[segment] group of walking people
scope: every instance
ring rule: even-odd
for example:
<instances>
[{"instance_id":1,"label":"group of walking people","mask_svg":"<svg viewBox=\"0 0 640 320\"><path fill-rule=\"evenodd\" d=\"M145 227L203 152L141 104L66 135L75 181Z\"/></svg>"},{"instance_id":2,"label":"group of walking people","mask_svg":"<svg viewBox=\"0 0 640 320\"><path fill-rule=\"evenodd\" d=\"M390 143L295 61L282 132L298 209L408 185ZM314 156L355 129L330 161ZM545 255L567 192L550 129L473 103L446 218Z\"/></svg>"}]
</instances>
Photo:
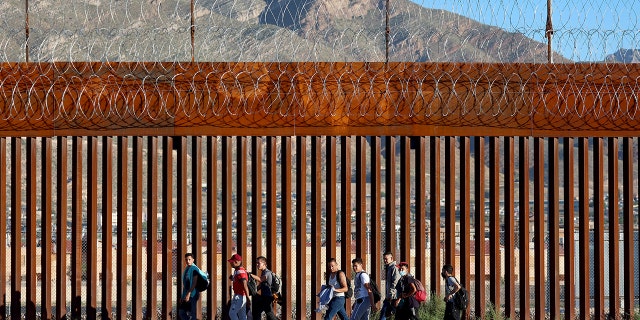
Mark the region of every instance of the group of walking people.
<instances>
[{"instance_id":1,"label":"group of walking people","mask_svg":"<svg viewBox=\"0 0 640 320\"><path fill-rule=\"evenodd\" d=\"M324 284L319 294L321 307L317 311L324 312L324 320L333 320L337 315L340 320L368 320L371 312L378 311L378 304L374 297L373 287L370 276L364 269L364 264L362 258L356 258L351 261L351 266L354 273L353 282L353 302L351 316L347 316L346 310L347 304L346 296L349 289L346 273L340 269L335 258L330 258L327 264L328 270ZM256 258L257 274L249 273L243 265L240 254L234 254L227 260L234 272L229 278L232 282L232 294L229 304L229 318L233 320L246 320L248 315L254 319L261 319L263 312L269 320L278 319L273 312L274 299L273 284L275 276L268 268L268 260L263 256ZM415 296L421 285L410 272L410 265L406 262L396 263L392 252L385 252L383 258L385 269L385 290L380 312L380 319L385 320L392 315L397 319L418 319L417 314L420 303ZM181 297L182 305L179 314L180 319L195 319L197 302L200 294L195 289L195 282L192 275L194 270L200 271L195 264L194 255L188 252L185 256L186 266L183 275L183 285ZM443 266L441 275L445 282L445 295L444 299L446 303L445 320L461 318L461 310L457 310L454 301L454 296L461 286L453 274L453 267L447 264ZM256 289L250 301L249 277L257 283Z\"/></svg>"}]
</instances>

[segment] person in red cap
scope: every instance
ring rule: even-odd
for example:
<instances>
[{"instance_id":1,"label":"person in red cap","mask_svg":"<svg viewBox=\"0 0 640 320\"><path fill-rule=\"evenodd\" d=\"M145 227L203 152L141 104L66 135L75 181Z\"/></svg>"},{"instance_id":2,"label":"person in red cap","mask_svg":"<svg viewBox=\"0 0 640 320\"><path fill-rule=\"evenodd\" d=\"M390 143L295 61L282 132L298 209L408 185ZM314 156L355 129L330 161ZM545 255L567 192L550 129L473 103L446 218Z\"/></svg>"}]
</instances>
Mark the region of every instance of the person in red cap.
<instances>
[{"instance_id":1,"label":"person in red cap","mask_svg":"<svg viewBox=\"0 0 640 320\"><path fill-rule=\"evenodd\" d=\"M246 270L242 265L242 257L237 253L232 255L228 261L234 270L232 277L231 275L233 294L230 302L229 313L230 319L235 320L239 319L243 320L247 320L247 308L250 304L248 297L249 288L247 284L248 280L248 274Z\"/></svg>"}]
</instances>

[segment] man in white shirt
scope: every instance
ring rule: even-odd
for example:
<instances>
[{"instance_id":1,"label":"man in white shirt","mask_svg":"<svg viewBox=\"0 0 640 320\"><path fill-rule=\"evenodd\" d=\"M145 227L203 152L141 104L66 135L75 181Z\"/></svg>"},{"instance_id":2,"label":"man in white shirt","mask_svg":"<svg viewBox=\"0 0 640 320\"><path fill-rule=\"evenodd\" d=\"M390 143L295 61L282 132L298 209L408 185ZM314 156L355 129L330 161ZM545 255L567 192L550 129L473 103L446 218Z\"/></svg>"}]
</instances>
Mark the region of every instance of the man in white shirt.
<instances>
[{"instance_id":1,"label":"man in white shirt","mask_svg":"<svg viewBox=\"0 0 640 320\"><path fill-rule=\"evenodd\" d=\"M352 267L355 274L354 283L354 297L356 301L352 309L350 320L362 320L369 319L370 312L377 310L370 284L370 278L363 268L363 261L360 257L352 260Z\"/></svg>"}]
</instances>

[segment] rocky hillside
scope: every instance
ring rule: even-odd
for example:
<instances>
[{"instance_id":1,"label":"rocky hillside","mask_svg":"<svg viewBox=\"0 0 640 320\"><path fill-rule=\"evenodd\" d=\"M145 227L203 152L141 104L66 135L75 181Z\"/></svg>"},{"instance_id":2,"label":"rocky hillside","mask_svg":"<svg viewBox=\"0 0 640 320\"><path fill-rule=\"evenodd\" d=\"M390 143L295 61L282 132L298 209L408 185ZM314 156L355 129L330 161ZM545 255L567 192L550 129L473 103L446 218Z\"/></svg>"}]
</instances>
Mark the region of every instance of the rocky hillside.
<instances>
[{"instance_id":1,"label":"rocky hillside","mask_svg":"<svg viewBox=\"0 0 640 320\"><path fill-rule=\"evenodd\" d=\"M631 63L640 63L640 49L619 49L618 51L612 54L608 55L605 59L606 62L610 62Z\"/></svg>"},{"instance_id":2,"label":"rocky hillside","mask_svg":"<svg viewBox=\"0 0 640 320\"><path fill-rule=\"evenodd\" d=\"M385 0L195 0L195 59L199 61L385 61ZM31 61L158 61L191 61L190 1L170 0L79 0L65 1L41 0L30 2L29 13L30 36L29 53ZM519 33L510 33L498 28L486 25L451 12L426 8L407 0L393 0L390 12L390 61L546 62L546 45L532 40ZM4 61L25 61L25 3L20 0L5 0L0 5L0 44ZM555 62L567 62L563 57L556 55Z\"/></svg>"}]
</instances>

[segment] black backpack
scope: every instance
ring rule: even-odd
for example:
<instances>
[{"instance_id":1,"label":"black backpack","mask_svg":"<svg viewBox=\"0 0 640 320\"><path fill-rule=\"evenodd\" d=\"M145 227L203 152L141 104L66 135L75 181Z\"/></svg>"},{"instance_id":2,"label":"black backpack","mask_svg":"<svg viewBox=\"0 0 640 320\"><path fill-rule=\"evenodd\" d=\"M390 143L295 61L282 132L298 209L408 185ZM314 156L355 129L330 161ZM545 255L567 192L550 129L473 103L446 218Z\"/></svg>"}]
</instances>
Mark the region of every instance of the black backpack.
<instances>
[{"instance_id":1,"label":"black backpack","mask_svg":"<svg viewBox=\"0 0 640 320\"><path fill-rule=\"evenodd\" d=\"M271 272L272 276L272 281L270 285L271 293L274 294L278 293L280 291L281 285L281 278L278 276L273 272Z\"/></svg>"},{"instance_id":2,"label":"black backpack","mask_svg":"<svg viewBox=\"0 0 640 320\"><path fill-rule=\"evenodd\" d=\"M348 289L345 293L345 298L349 299L353 297L353 290L351 282L351 280L347 277L345 272L341 270L339 270L338 275L341 273L345 274L345 277L347 285L347 289ZM337 280L339 283L339 278Z\"/></svg>"},{"instance_id":3,"label":"black backpack","mask_svg":"<svg viewBox=\"0 0 640 320\"><path fill-rule=\"evenodd\" d=\"M249 275L247 283L247 286L249 290L249 295L254 296L258 295L257 290L257 284L255 279L250 275Z\"/></svg>"},{"instance_id":4,"label":"black backpack","mask_svg":"<svg viewBox=\"0 0 640 320\"><path fill-rule=\"evenodd\" d=\"M461 287L454 295L454 302L457 310L465 310L468 308L469 302L469 298L468 291L459 283L457 279L456 280Z\"/></svg>"},{"instance_id":5,"label":"black backpack","mask_svg":"<svg viewBox=\"0 0 640 320\"><path fill-rule=\"evenodd\" d=\"M195 288L197 292L200 292L208 290L210 288L211 284L208 273L198 272L198 270L194 270L193 273L193 278L195 279L196 283L196 284Z\"/></svg>"},{"instance_id":6,"label":"black backpack","mask_svg":"<svg viewBox=\"0 0 640 320\"><path fill-rule=\"evenodd\" d=\"M376 303L380 301L381 299L381 294L377 285L373 279L372 280L371 278L369 283L374 299L374 303Z\"/></svg>"}]
</instances>

